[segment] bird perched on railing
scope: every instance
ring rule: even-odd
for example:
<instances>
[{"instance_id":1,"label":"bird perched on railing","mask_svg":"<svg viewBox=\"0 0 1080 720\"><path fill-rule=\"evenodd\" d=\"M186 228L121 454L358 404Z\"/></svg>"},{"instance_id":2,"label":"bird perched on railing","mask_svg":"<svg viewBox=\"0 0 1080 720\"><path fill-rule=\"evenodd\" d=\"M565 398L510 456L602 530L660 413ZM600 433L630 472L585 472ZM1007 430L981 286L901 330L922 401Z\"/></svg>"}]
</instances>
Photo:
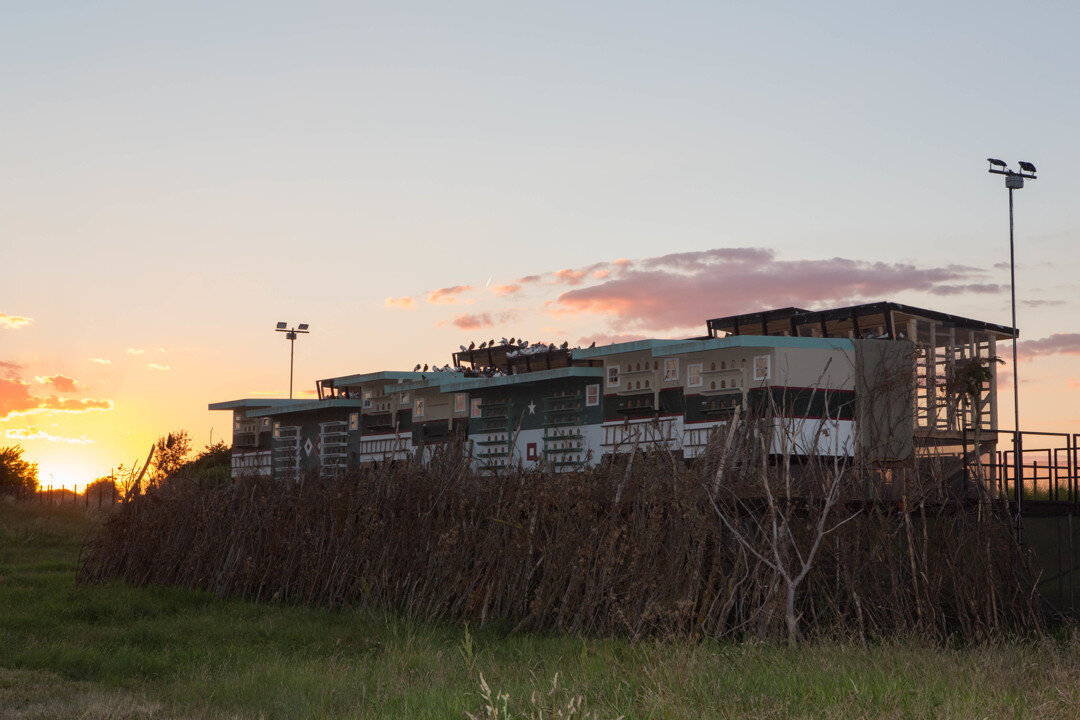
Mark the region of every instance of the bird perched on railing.
<instances>
[{"instance_id":1,"label":"bird perched on railing","mask_svg":"<svg viewBox=\"0 0 1080 720\"><path fill-rule=\"evenodd\" d=\"M487 343L486 342L482 342L479 347L481 350L486 348L487 347Z\"/></svg>"},{"instance_id":2,"label":"bird perched on railing","mask_svg":"<svg viewBox=\"0 0 1080 720\"><path fill-rule=\"evenodd\" d=\"M472 341L469 346L468 349L468 350L472 351L471 350L475 349L476 345L475 341Z\"/></svg>"},{"instance_id":3,"label":"bird perched on railing","mask_svg":"<svg viewBox=\"0 0 1080 720\"><path fill-rule=\"evenodd\" d=\"M459 345L459 348L461 352L466 352L467 350L466 346L462 345Z\"/></svg>"},{"instance_id":4,"label":"bird perched on railing","mask_svg":"<svg viewBox=\"0 0 1080 720\"><path fill-rule=\"evenodd\" d=\"M413 372L417 372L421 370L421 366L418 362L414 368L413 367Z\"/></svg>"},{"instance_id":5,"label":"bird perched on railing","mask_svg":"<svg viewBox=\"0 0 1080 720\"><path fill-rule=\"evenodd\" d=\"M422 370L423 372L427 372L429 367L428 364L424 364Z\"/></svg>"},{"instance_id":6,"label":"bird perched on railing","mask_svg":"<svg viewBox=\"0 0 1080 720\"><path fill-rule=\"evenodd\" d=\"M569 345L568 341L564 341L560 347L562 350L566 350L567 349Z\"/></svg>"}]
</instances>

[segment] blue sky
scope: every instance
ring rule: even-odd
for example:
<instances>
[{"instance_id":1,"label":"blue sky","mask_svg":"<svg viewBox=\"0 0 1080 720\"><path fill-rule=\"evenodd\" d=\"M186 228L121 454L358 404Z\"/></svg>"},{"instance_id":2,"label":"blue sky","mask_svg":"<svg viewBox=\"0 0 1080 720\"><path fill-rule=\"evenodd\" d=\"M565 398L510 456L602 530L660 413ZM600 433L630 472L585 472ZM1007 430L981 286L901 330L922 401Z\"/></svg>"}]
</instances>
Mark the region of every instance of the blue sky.
<instances>
[{"instance_id":1,"label":"blue sky","mask_svg":"<svg viewBox=\"0 0 1080 720\"><path fill-rule=\"evenodd\" d=\"M627 332L625 316L567 310L551 272L615 261L731 247L768 249L781 262L844 259L879 264L881 277L910 266L930 270L963 264L966 286L1007 283L1007 203L1001 178L986 175L986 156L1035 161L1041 177L1017 195L1018 279L1022 330L1030 339L1078 331L1078 222L1073 211L1080 184L1067 168L1078 167L1077 7L1067 3L919 3L874 7L861 3L377 3L31 3L7 3L0 31L0 163L0 224L6 261L0 267L0 313L33 319L17 330L0 330L0 360L20 364L20 378L61 373L82 382L88 397L115 401L111 412L8 420L94 441L93 446L41 441L41 452L64 450L100 467L109 453L184 425L203 441L214 419L204 404L257 391L283 390L284 345L270 331L275 320L310 321L314 332L298 346L297 384L308 388L316 377L433 361L481 333L570 339ZM918 286L875 297L871 283L866 299L893 299L1008 323L1007 292L965 292L943 295ZM1073 354L1042 357L1027 375L1046 379L1047 397L1077 397ZM717 306L700 307L701 321L770 301L769 289ZM535 273L548 279L510 298L483 291ZM461 285L474 288L455 306L426 302L429 291ZM454 319L486 314L495 326L466 332ZM415 311L387 308L386 297L415 297ZM652 327L650 334L686 334L687 327ZM1054 424L1072 419L1054 410Z\"/></svg>"}]
</instances>

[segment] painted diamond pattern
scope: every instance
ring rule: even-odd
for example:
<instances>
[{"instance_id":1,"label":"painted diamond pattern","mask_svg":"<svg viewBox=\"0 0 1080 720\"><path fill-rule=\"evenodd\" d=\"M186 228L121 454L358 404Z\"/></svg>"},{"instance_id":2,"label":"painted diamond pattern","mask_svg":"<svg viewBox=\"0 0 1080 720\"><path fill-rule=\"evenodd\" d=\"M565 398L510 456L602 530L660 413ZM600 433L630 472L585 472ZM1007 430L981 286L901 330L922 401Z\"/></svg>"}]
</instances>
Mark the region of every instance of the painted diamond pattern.
<instances>
[{"instance_id":1,"label":"painted diamond pattern","mask_svg":"<svg viewBox=\"0 0 1080 720\"><path fill-rule=\"evenodd\" d=\"M304 448L306 455L310 456L314 447L310 438L308 438L304 444Z\"/></svg>"}]
</instances>

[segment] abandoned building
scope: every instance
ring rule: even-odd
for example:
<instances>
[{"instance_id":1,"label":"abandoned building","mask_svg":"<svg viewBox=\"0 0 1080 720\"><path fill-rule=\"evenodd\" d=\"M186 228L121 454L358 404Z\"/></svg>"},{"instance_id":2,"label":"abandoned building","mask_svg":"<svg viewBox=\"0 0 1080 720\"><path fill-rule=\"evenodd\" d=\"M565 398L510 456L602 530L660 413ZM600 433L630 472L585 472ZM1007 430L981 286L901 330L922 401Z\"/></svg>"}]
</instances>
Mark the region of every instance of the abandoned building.
<instances>
[{"instance_id":1,"label":"abandoned building","mask_svg":"<svg viewBox=\"0 0 1080 720\"><path fill-rule=\"evenodd\" d=\"M568 472L622 453L664 449L689 460L701 453L711 437L737 413L771 404L776 426L772 452L848 456L861 451L883 460L901 462L915 453L952 447L980 436L981 449L992 451L997 441L996 342L1014 337L1009 327L889 302L814 311L791 307L707 320L707 335L689 339L651 339L585 348L503 342L461 349L443 370L371 372L317 381L317 400L245 399L210 404L209 409L233 412L233 474L255 473L287 479L314 472L324 477L433 450L452 440L463 441L478 472L493 472L520 464ZM961 403L949 389L949 378L959 364L973 359L984 362L991 371L977 398Z\"/></svg>"}]
</instances>

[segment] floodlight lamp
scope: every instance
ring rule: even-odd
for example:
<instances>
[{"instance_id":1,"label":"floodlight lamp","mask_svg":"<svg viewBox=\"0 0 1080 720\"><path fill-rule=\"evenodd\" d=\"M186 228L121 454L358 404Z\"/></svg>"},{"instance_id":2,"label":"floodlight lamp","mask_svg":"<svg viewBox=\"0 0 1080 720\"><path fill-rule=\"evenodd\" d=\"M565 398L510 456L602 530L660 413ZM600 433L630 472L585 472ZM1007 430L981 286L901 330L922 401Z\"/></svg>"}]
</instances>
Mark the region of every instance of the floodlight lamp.
<instances>
[{"instance_id":1,"label":"floodlight lamp","mask_svg":"<svg viewBox=\"0 0 1080 720\"><path fill-rule=\"evenodd\" d=\"M308 330L309 326L307 323L302 323L298 326L298 330L303 331L304 331Z\"/></svg>"},{"instance_id":2,"label":"floodlight lamp","mask_svg":"<svg viewBox=\"0 0 1080 720\"><path fill-rule=\"evenodd\" d=\"M1008 165L1003 161L998 159L992 158L987 158L989 163L994 166L1004 168Z\"/></svg>"},{"instance_id":3,"label":"floodlight lamp","mask_svg":"<svg viewBox=\"0 0 1080 720\"><path fill-rule=\"evenodd\" d=\"M1036 167L1032 163L1025 161L1019 161L1019 165L1022 170L1031 173L1036 173Z\"/></svg>"},{"instance_id":4,"label":"floodlight lamp","mask_svg":"<svg viewBox=\"0 0 1080 720\"><path fill-rule=\"evenodd\" d=\"M284 330L288 327L286 322L277 322L276 325L276 329L279 330Z\"/></svg>"}]
</instances>

